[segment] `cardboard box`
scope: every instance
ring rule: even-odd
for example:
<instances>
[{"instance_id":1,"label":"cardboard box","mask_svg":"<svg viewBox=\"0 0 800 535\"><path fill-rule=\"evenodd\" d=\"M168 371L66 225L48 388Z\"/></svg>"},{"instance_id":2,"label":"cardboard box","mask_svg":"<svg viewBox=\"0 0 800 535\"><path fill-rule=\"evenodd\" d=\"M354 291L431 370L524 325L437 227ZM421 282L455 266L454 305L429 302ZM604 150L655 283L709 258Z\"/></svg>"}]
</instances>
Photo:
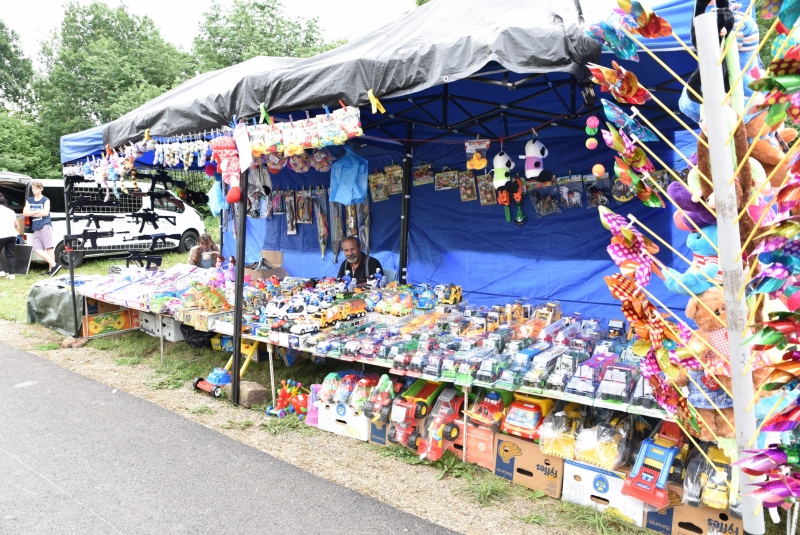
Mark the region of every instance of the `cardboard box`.
<instances>
[{"instance_id":1,"label":"cardboard box","mask_svg":"<svg viewBox=\"0 0 800 535\"><path fill-rule=\"evenodd\" d=\"M490 470L494 470L495 458L495 434L492 428L468 424L466 436L467 441L466 450L466 461L481 466ZM464 424L463 420L457 420L456 424L459 430L459 434L455 441L449 442L447 448L454 453L461 459L463 458L464 448Z\"/></svg>"},{"instance_id":2,"label":"cardboard box","mask_svg":"<svg viewBox=\"0 0 800 535\"><path fill-rule=\"evenodd\" d=\"M562 482L565 476L565 467L563 459L544 455L537 444L531 441L518 437L497 433L495 437L495 450L494 474L534 490L538 490L556 499L562 496ZM469 442L469 430L466 438Z\"/></svg>"},{"instance_id":3,"label":"cardboard box","mask_svg":"<svg viewBox=\"0 0 800 535\"><path fill-rule=\"evenodd\" d=\"M571 460L564 461L562 499L571 502L586 506L593 506L601 512L611 508L614 517L620 520L629 522L641 527L644 523L644 514L645 504L640 500L621 494L625 475L620 472L604 470L598 467Z\"/></svg>"},{"instance_id":4,"label":"cardboard box","mask_svg":"<svg viewBox=\"0 0 800 535\"><path fill-rule=\"evenodd\" d=\"M173 318L168 316L162 316L161 321L161 331L166 340L173 342L183 341L184 337L180 329L181 323Z\"/></svg>"},{"instance_id":5,"label":"cardboard box","mask_svg":"<svg viewBox=\"0 0 800 535\"><path fill-rule=\"evenodd\" d=\"M370 429L369 443L375 444L383 446L390 445L387 440L387 433L389 426L389 424L379 420L375 422L371 422Z\"/></svg>"},{"instance_id":6,"label":"cardboard box","mask_svg":"<svg viewBox=\"0 0 800 535\"><path fill-rule=\"evenodd\" d=\"M741 519L733 517L729 511L723 511L706 506L694 507L682 503L683 486L668 482L667 487L670 503L663 511L648 511L645 516L645 527L651 530L664 535L740 535L744 534L743 523Z\"/></svg>"},{"instance_id":7,"label":"cardboard box","mask_svg":"<svg viewBox=\"0 0 800 535\"><path fill-rule=\"evenodd\" d=\"M280 280L289 275L283 266L283 257L281 251L262 250L262 257L266 263L273 267L271 269L263 271L245 269L245 273L255 279L262 278L269 278L276 275Z\"/></svg>"},{"instance_id":8,"label":"cardboard box","mask_svg":"<svg viewBox=\"0 0 800 535\"><path fill-rule=\"evenodd\" d=\"M120 309L119 305L108 303L94 299L88 298L86 300L87 314L90 315L101 314L116 311Z\"/></svg>"},{"instance_id":9,"label":"cardboard box","mask_svg":"<svg viewBox=\"0 0 800 535\"><path fill-rule=\"evenodd\" d=\"M131 317L131 311L124 309L116 311L93 315L88 316L83 323L83 337L89 337L129 330L138 327L139 318L136 315L136 322L132 324Z\"/></svg>"},{"instance_id":10,"label":"cardboard box","mask_svg":"<svg viewBox=\"0 0 800 535\"><path fill-rule=\"evenodd\" d=\"M371 421L359 411L354 410L351 406L341 403L336 404L317 402L318 414L318 429L327 431L365 441L369 441Z\"/></svg>"},{"instance_id":11,"label":"cardboard box","mask_svg":"<svg viewBox=\"0 0 800 535\"><path fill-rule=\"evenodd\" d=\"M139 318L140 326L141 330L148 334L152 336L161 336L161 325L157 318L155 314L144 312L139 312Z\"/></svg>"}]
</instances>

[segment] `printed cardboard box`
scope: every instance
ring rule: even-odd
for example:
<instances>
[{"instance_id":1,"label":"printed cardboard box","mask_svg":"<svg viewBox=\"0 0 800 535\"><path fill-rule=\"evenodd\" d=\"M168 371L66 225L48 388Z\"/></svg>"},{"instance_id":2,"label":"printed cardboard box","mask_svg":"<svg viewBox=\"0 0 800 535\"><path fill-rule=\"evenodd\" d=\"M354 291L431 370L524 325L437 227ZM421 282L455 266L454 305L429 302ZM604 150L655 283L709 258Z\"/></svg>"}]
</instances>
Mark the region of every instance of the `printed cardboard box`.
<instances>
[{"instance_id":1,"label":"printed cardboard box","mask_svg":"<svg viewBox=\"0 0 800 535\"><path fill-rule=\"evenodd\" d=\"M466 461L493 470L495 462L495 434L492 428L481 426L476 426L468 423L466 437ZM448 443L448 449L457 455L459 459L463 459L464 447L464 423L462 419L455 422L458 427L459 431L458 437L453 441Z\"/></svg>"},{"instance_id":2,"label":"printed cardboard box","mask_svg":"<svg viewBox=\"0 0 800 535\"><path fill-rule=\"evenodd\" d=\"M83 336L88 337L124 331L134 328L138 328L139 315L136 316L134 325L131 320L131 311L127 309L122 309L116 311L93 315L88 316L83 323Z\"/></svg>"},{"instance_id":3,"label":"printed cardboard box","mask_svg":"<svg viewBox=\"0 0 800 535\"><path fill-rule=\"evenodd\" d=\"M495 437L495 451L494 474L534 490L538 490L554 498L560 498L562 494L562 482L565 475L564 459L544 455L537 444L531 441L518 437L497 433Z\"/></svg>"},{"instance_id":4,"label":"printed cardboard box","mask_svg":"<svg viewBox=\"0 0 800 535\"><path fill-rule=\"evenodd\" d=\"M389 424L379 420L375 422L371 422L369 441L370 443L385 446L390 444L387 440L387 433L389 426Z\"/></svg>"},{"instance_id":5,"label":"printed cardboard box","mask_svg":"<svg viewBox=\"0 0 800 535\"><path fill-rule=\"evenodd\" d=\"M564 466L564 476L562 494L563 500L586 506L591 506L601 511L606 511L617 519L642 527L644 522L644 514L645 504L640 500L621 494L625 475L620 472L604 470L598 467L571 460L566 460Z\"/></svg>"},{"instance_id":6,"label":"printed cardboard box","mask_svg":"<svg viewBox=\"0 0 800 535\"><path fill-rule=\"evenodd\" d=\"M86 302L87 314L90 315L100 314L108 312L116 311L120 309L119 305L109 303L90 298L86 298Z\"/></svg>"},{"instance_id":7,"label":"printed cardboard box","mask_svg":"<svg viewBox=\"0 0 800 535\"><path fill-rule=\"evenodd\" d=\"M351 406L341 403L329 403L317 402L318 414L318 423L317 427L321 430L327 431L365 441L369 441L370 431L370 420L359 411L354 410Z\"/></svg>"}]
</instances>

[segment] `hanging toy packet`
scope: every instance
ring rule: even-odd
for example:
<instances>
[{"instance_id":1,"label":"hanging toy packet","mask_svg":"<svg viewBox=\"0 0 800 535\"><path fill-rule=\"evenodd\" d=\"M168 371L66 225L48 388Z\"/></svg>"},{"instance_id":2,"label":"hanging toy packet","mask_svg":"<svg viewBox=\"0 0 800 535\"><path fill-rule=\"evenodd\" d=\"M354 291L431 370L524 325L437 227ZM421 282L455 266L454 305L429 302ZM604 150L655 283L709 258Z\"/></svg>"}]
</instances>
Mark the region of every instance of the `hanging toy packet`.
<instances>
[{"instance_id":1,"label":"hanging toy packet","mask_svg":"<svg viewBox=\"0 0 800 535\"><path fill-rule=\"evenodd\" d=\"M271 194L272 210L273 214L285 214L285 210L284 195L282 191L275 189Z\"/></svg>"},{"instance_id":2,"label":"hanging toy packet","mask_svg":"<svg viewBox=\"0 0 800 535\"><path fill-rule=\"evenodd\" d=\"M303 130L301 124L300 126L301 121L289 121L291 122L281 123L283 135L284 149L284 156L288 157L301 154L304 150L302 145L303 135Z\"/></svg>"},{"instance_id":3,"label":"hanging toy packet","mask_svg":"<svg viewBox=\"0 0 800 535\"><path fill-rule=\"evenodd\" d=\"M399 165L391 165L384 168L384 171L390 195L402 194L403 188L403 168Z\"/></svg>"},{"instance_id":4,"label":"hanging toy packet","mask_svg":"<svg viewBox=\"0 0 800 535\"><path fill-rule=\"evenodd\" d=\"M386 200L389 198L389 189L387 183L385 174L376 171L375 173L368 175L368 180L373 202L378 202Z\"/></svg>"},{"instance_id":5,"label":"hanging toy packet","mask_svg":"<svg viewBox=\"0 0 800 535\"><path fill-rule=\"evenodd\" d=\"M458 188L458 175L457 171L450 170L449 168L445 168L440 172L435 174L435 190L440 191Z\"/></svg>"},{"instance_id":6,"label":"hanging toy packet","mask_svg":"<svg viewBox=\"0 0 800 535\"><path fill-rule=\"evenodd\" d=\"M299 224L313 224L313 217L312 212L313 208L312 195L310 190L301 190L296 193L296 222Z\"/></svg>"},{"instance_id":7,"label":"hanging toy packet","mask_svg":"<svg viewBox=\"0 0 800 535\"><path fill-rule=\"evenodd\" d=\"M432 165L428 164L422 164L418 166L413 168L413 185L416 186L422 185L429 184L434 182L434 174L433 170Z\"/></svg>"},{"instance_id":8,"label":"hanging toy packet","mask_svg":"<svg viewBox=\"0 0 800 535\"><path fill-rule=\"evenodd\" d=\"M466 166L468 170L482 170L486 168L488 164L487 152L490 146L490 140L469 140L465 142L466 158Z\"/></svg>"},{"instance_id":9,"label":"hanging toy packet","mask_svg":"<svg viewBox=\"0 0 800 535\"><path fill-rule=\"evenodd\" d=\"M338 120L348 139L351 138L363 135L363 132L360 121L360 109L356 107L343 105L343 107L334 111L333 114Z\"/></svg>"},{"instance_id":10,"label":"hanging toy packet","mask_svg":"<svg viewBox=\"0 0 800 535\"><path fill-rule=\"evenodd\" d=\"M557 182L559 193L559 200L562 210L574 208L579 208L583 206L583 184L582 175L570 175L557 178Z\"/></svg>"},{"instance_id":11,"label":"hanging toy packet","mask_svg":"<svg viewBox=\"0 0 800 535\"><path fill-rule=\"evenodd\" d=\"M326 105L324 115L317 115L315 119L320 146L325 147L325 146L342 145L347 141L347 134L343 129L339 120L336 115L329 113Z\"/></svg>"},{"instance_id":12,"label":"hanging toy packet","mask_svg":"<svg viewBox=\"0 0 800 535\"><path fill-rule=\"evenodd\" d=\"M476 183L474 173L468 170L469 171L459 171L458 176L461 201L465 202L477 200Z\"/></svg>"},{"instance_id":13,"label":"hanging toy packet","mask_svg":"<svg viewBox=\"0 0 800 535\"><path fill-rule=\"evenodd\" d=\"M601 206L608 206L612 197L609 176L607 172L598 178L593 175L584 175L584 181L586 185L587 205L587 209L595 209Z\"/></svg>"},{"instance_id":14,"label":"hanging toy packet","mask_svg":"<svg viewBox=\"0 0 800 535\"><path fill-rule=\"evenodd\" d=\"M300 145L303 149L317 149L320 145L320 140L316 122L314 119L308 118L307 119L296 122L295 129L298 130Z\"/></svg>"},{"instance_id":15,"label":"hanging toy packet","mask_svg":"<svg viewBox=\"0 0 800 535\"><path fill-rule=\"evenodd\" d=\"M491 206L497 204L496 192L493 183L493 176L487 173L477 176L477 188L481 206Z\"/></svg>"},{"instance_id":16,"label":"hanging toy packet","mask_svg":"<svg viewBox=\"0 0 800 535\"><path fill-rule=\"evenodd\" d=\"M532 180L528 181L529 195L534 207L537 218L543 218L551 215L560 213L561 209L559 203L559 191L555 181L547 182L540 182Z\"/></svg>"}]
</instances>

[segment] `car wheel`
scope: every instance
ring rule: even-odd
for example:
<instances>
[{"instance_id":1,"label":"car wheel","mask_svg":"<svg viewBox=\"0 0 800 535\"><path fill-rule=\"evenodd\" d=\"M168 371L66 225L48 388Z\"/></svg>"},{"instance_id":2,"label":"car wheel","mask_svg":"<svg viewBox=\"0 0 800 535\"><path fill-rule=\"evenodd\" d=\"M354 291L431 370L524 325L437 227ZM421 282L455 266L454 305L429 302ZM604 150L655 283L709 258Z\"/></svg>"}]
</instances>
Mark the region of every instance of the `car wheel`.
<instances>
[{"instance_id":1,"label":"car wheel","mask_svg":"<svg viewBox=\"0 0 800 535\"><path fill-rule=\"evenodd\" d=\"M422 418L426 416L428 412L428 404L422 401L418 401L415 406L415 418Z\"/></svg>"},{"instance_id":2,"label":"car wheel","mask_svg":"<svg viewBox=\"0 0 800 535\"><path fill-rule=\"evenodd\" d=\"M420 437L420 433L415 430L408 437L408 442L407 446L414 451L418 451L419 447Z\"/></svg>"},{"instance_id":3,"label":"car wheel","mask_svg":"<svg viewBox=\"0 0 800 535\"><path fill-rule=\"evenodd\" d=\"M187 230L181 235L180 242L178 247L178 251L182 253L188 253L190 249L198 244L199 237L196 231L192 230Z\"/></svg>"},{"instance_id":4,"label":"car wheel","mask_svg":"<svg viewBox=\"0 0 800 535\"><path fill-rule=\"evenodd\" d=\"M69 253L67 252L63 242L59 242L55 248L54 253L55 258L62 266L69 267ZM81 251L73 251L73 267L76 268L80 266L84 259L84 253Z\"/></svg>"},{"instance_id":5,"label":"car wheel","mask_svg":"<svg viewBox=\"0 0 800 535\"><path fill-rule=\"evenodd\" d=\"M452 441L458 438L459 434L459 428L455 423L451 422L446 424L444 428L443 433L444 438Z\"/></svg>"},{"instance_id":6,"label":"car wheel","mask_svg":"<svg viewBox=\"0 0 800 535\"><path fill-rule=\"evenodd\" d=\"M389 442L393 443L397 443L396 433L396 429L393 427L388 430L387 434L387 438Z\"/></svg>"}]
</instances>

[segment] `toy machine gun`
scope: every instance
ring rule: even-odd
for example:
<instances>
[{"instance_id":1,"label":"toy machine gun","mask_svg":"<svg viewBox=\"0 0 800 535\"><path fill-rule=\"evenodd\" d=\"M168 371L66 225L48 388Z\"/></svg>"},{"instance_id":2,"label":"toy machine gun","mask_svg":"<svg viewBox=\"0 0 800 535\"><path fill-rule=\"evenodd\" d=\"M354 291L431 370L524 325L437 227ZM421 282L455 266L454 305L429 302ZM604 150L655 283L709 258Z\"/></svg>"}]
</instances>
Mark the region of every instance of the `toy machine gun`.
<instances>
[{"instance_id":1,"label":"toy machine gun","mask_svg":"<svg viewBox=\"0 0 800 535\"><path fill-rule=\"evenodd\" d=\"M151 224L154 229L158 229L158 220L165 220L172 225L176 225L176 216L161 215L152 208L148 209L144 209L138 212L134 212L126 215L126 217L133 218L136 223L140 223L139 232L142 232L146 224Z\"/></svg>"},{"instance_id":2,"label":"toy machine gun","mask_svg":"<svg viewBox=\"0 0 800 535\"><path fill-rule=\"evenodd\" d=\"M113 215L95 214L80 214L73 217L73 221L88 221L85 228L89 228L93 223L96 229L100 229L100 221L109 222L114 220L119 219L119 216Z\"/></svg>"},{"instance_id":3,"label":"toy machine gun","mask_svg":"<svg viewBox=\"0 0 800 535\"><path fill-rule=\"evenodd\" d=\"M68 216L73 217L75 209L87 206L98 207L115 207L119 205L117 200L102 201L85 197L81 197L70 201L68 209Z\"/></svg>"},{"instance_id":4,"label":"toy machine gun","mask_svg":"<svg viewBox=\"0 0 800 535\"><path fill-rule=\"evenodd\" d=\"M66 235L64 238L65 250L70 253L74 251L76 242L80 241L82 246L87 242L91 243L93 249L98 249L97 240L101 238L113 237L117 234L126 234L129 232L115 232L114 230L108 231L85 230L80 234L76 234Z\"/></svg>"},{"instance_id":5,"label":"toy machine gun","mask_svg":"<svg viewBox=\"0 0 800 535\"><path fill-rule=\"evenodd\" d=\"M177 198L168 190L174 187L180 189L185 189L186 185L185 181L174 179L161 170L151 177L151 186L148 192L136 192L132 193L133 196L142 197L150 197L152 204L155 200L160 199L173 204L179 209L183 209L185 205L181 199ZM159 183L166 191L156 191L156 187Z\"/></svg>"},{"instance_id":6,"label":"toy machine gun","mask_svg":"<svg viewBox=\"0 0 800 535\"><path fill-rule=\"evenodd\" d=\"M137 241L150 240L151 244L148 251L154 251L160 241L162 242L164 247L168 247L167 240L180 240L181 236L180 234L170 234L160 233L158 234L150 234L134 236L128 239L123 239L124 242Z\"/></svg>"},{"instance_id":7,"label":"toy machine gun","mask_svg":"<svg viewBox=\"0 0 800 535\"><path fill-rule=\"evenodd\" d=\"M93 175L86 176L83 174L71 174L64 176L65 186L65 191L68 193L72 192L76 183L95 183L95 179Z\"/></svg>"},{"instance_id":8,"label":"toy machine gun","mask_svg":"<svg viewBox=\"0 0 800 535\"><path fill-rule=\"evenodd\" d=\"M154 267L160 267L162 262L162 255L147 255L142 251L132 250L126 259L126 267L129 267L132 262L141 267L145 267L146 262L146 270L150 270Z\"/></svg>"}]
</instances>

